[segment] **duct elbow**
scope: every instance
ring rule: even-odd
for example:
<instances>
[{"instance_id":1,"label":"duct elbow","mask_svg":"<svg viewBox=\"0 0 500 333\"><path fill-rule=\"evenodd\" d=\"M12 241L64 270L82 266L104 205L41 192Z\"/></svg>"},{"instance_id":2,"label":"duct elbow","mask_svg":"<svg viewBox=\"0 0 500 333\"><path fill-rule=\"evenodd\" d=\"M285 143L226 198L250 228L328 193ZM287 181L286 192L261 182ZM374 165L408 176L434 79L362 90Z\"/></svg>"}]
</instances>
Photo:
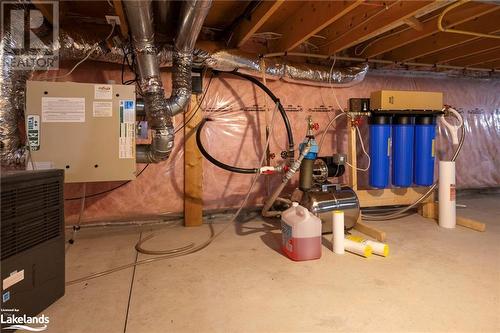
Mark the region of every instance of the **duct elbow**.
<instances>
[{"instance_id":1,"label":"duct elbow","mask_svg":"<svg viewBox=\"0 0 500 333\"><path fill-rule=\"evenodd\" d=\"M175 115L184 111L185 107L188 105L192 91L192 77L191 79L192 61L193 57L191 52L180 52L176 50L173 56L173 89L171 97L167 101L167 103L172 115Z\"/></svg>"},{"instance_id":2,"label":"duct elbow","mask_svg":"<svg viewBox=\"0 0 500 333\"><path fill-rule=\"evenodd\" d=\"M138 145L136 148L136 163L158 163L164 161L168 159L172 150L174 146L174 131L172 126L167 128L154 130L152 139L151 144L143 145Z\"/></svg>"}]
</instances>

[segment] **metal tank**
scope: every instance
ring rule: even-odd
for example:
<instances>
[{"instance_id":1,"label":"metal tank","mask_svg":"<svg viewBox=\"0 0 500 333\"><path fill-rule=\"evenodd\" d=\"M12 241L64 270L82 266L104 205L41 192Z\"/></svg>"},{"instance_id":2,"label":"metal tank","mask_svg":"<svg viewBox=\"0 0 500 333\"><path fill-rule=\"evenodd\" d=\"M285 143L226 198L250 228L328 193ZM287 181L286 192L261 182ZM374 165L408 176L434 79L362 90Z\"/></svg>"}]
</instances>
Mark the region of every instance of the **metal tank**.
<instances>
[{"instance_id":1,"label":"metal tank","mask_svg":"<svg viewBox=\"0 0 500 333\"><path fill-rule=\"evenodd\" d=\"M344 211L344 221L346 229L352 229L360 216L359 202L356 194L350 187L337 184L324 184L315 186L310 190L302 193L300 204L311 211L315 215L319 216L322 222L322 233L332 233L332 212L336 210L340 210Z\"/></svg>"}]
</instances>

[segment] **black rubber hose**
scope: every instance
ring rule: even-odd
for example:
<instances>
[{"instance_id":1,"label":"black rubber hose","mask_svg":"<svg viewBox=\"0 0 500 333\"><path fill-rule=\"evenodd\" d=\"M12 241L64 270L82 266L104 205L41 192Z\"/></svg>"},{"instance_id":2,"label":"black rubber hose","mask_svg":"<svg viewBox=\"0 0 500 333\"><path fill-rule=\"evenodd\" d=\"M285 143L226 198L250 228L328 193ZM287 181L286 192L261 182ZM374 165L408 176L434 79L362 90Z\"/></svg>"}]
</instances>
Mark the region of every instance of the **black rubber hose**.
<instances>
[{"instance_id":1,"label":"black rubber hose","mask_svg":"<svg viewBox=\"0 0 500 333\"><path fill-rule=\"evenodd\" d=\"M280 101L272 92L269 88L256 78L246 74L240 73L236 71L221 71L213 70L214 73L223 73L230 74L241 77L250 81L256 85L260 88L278 105L278 109L283 119L286 128L289 146L289 148L293 151L294 144L293 135L289 120L283 106Z\"/></svg>"},{"instance_id":2,"label":"black rubber hose","mask_svg":"<svg viewBox=\"0 0 500 333\"><path fill-rule=\"evenodd\" d=\"M206 122L213 119L207 118L203 118L198 127L196 133L196 139L197 145L200 151L205 158L215 165L221 168L231 172L246 174L254 174L259 172L259 169L255 168L243 168L231 166L221 162L212 157L205 149L201 141L201 132Z\"/></svg>"}]
</instances>

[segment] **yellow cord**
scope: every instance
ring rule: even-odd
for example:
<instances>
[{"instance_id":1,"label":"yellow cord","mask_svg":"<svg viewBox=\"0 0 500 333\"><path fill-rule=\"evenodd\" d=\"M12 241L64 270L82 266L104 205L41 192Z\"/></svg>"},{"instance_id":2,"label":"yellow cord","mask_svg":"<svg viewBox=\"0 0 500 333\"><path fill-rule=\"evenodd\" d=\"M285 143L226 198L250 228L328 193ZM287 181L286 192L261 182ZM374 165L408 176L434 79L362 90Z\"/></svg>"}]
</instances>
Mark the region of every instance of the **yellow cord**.
<instances>
[{"instance_id":1,"label":"yellow cord","mask_svg":"<svg viewBox=\"0 0 500 333\"><path fill-rule=\"evenodd\" d=\"M444 10L443 11L438 18L438 23L437 21L438 29L439 31L467 35L478 37L500 39L499 35L486 34L468 31L448 28L444 28L442 25L442 21L444 17L447 13L453 9L458 7L472 0L461 0L451 5Z\"/></svg>"}]
</instances>

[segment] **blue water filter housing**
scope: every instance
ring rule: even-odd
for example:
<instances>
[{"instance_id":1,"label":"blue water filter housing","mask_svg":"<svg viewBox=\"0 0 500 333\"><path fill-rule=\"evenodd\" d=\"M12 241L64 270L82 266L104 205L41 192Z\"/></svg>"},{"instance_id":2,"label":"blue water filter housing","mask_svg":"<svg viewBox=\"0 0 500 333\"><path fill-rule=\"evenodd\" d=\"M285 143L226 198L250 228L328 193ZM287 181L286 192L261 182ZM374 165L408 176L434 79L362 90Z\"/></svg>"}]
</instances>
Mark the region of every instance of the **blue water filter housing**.
<instances>
[{"instance_id":1,"label":"blue water filter housing","mask_svg":"<svg viewBox=\"0 0 500 333\"><path fill-rule=\"evenodd\" d=\"M413 179L414 151L414 120L412 116L402 115L397 115L393 117L392 134L392 184L397 187L407 187L411 186Z\"/></svg>"},{"instance_id":2,"label":"blue water filter housing","mask_svg":"<svg viewBox=\"0 0 500 333\"><path fill-rule=\"evenodd\" d=\"M434 147L436 131L436 117L432 115L427 115L423 116L417 116L415 119L415 148L414 161L415 159L414 168L414 183L418 186L431 186L434 182L435 147Z\"/></svg>"},{"instance_id":3,"label":"blue water filter housing","mask_svg":"<svg viewBox=\"0 0 500 333\"><path fill-rule=\"evenodd\" d=\"M369 153L371 162L369 172L369 185L374 188L387 188L389 184L390 156L391 136L391 116L381 115L374 115L369 118L369 132L370 142Z\"/></svg>"}]
</instances>

